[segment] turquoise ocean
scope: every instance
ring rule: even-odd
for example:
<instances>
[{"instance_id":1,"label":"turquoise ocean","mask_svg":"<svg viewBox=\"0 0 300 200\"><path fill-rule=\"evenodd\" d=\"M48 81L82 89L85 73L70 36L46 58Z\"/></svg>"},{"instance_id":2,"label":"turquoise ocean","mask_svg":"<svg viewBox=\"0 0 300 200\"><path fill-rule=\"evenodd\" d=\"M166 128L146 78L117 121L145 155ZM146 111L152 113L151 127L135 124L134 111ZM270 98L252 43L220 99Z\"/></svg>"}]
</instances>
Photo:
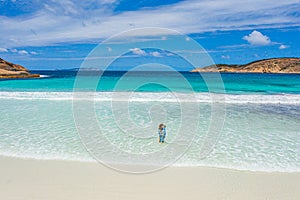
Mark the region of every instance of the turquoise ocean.
<instances>
[{"instance_id":1,"label":"turquoise ocean","mask_svg":"<svg viewBox=\"0 0 300 200\"><path fill-rule=\"evenodd\" d=\"M175 72L136 72L126 76L125 81L117 85L127 72L111 71L103 74L94 91L94 106L96 115L103 132L111 143L117 145L124 151L134 153L143 153L164 147L157 142L157 129L150 129L143 134L147 135L146 139L138 142L133 138L127 138L115 122L110 108L112 101L119 102L126 101L132 123L127 126L146 126L152 119L148 111L154 108L162 108L166 115L164 119L167 126L167 136L166 141L171 143L178 134L196 135L186 152L172 165L185 167L194 166L205 166L255 171L263 171L300 172L300 74L237 74L225 73L221 75L225 91L218 84L207 86L205 81L199 73L180 72L181 76L192 86L188 89ZM32 71L43 75L40 79L6 80L0 80L0 155L27 158L53 160L72 160L86 162L94 162L93 157L87 152L78 135L73 116L73 91L76 78L76 71ZM209 155L204 158L200 158L198 152L200 148L202 139L207 131L211 121L211 94L224 97L224 101L218 102L226 108L226 114L224 118L220 133ZM184 133L176 133L180 125L180 104L174 99L178 94L188 99L192 92L196 100L188 103L193 104L197 103L199 107L199 126L197 130L186 128ZM111 162L122 164L134 164L127 158L115 156L111 158ZM89 81L94 82L99 78L91 72L83 75L87 86ZM125 94L130 93L130 99L111 98L115 94ZM131 90L135 83L140 81L149 83ZM158 79L167 83L168 87L156 83ZM189 110L188 115L192 117L195 115L195 110ZM214 75L211 73L211 82L214 83ZM117 118L122 121L122 114Z\"/></svg>"}]
</instances>

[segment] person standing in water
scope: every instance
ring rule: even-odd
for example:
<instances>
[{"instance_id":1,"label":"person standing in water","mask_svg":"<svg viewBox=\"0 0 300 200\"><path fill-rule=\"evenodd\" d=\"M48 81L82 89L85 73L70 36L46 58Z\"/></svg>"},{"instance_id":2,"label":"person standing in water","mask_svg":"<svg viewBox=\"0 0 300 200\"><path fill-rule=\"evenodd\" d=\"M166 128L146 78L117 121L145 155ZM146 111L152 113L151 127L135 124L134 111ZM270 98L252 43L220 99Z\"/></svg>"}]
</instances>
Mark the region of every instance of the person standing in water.
<instances>
[{"instance_id":1,"label":"person standing in water","mask_svg":"<svg viewBox=\"0 0 300 200\"><path fill-rule=\"evenodd\" d=\"M166 125L162 124L160 124L158 128L159 142L160 143L164 143L164 142L166 135Z\"/></svg>"}]
</instances>

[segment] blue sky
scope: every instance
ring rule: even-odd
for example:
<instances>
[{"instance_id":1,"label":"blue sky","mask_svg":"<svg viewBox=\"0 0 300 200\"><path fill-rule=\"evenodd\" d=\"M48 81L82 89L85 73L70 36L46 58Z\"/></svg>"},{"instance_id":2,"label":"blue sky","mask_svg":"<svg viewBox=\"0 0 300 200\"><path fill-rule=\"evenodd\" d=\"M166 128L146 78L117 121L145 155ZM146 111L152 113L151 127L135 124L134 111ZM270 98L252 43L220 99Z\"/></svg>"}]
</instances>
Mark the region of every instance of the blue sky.
<instances>
[{"instance_id":1,"label":"blue sky","mask_svg":"<svg viewBox=\"0 0 300 200\"><path fill-rule=\"evenodd\" d=\"M86 56L100 43L113 35L136 28L153 27L168 28L179 32L197 41L209 54L216 63L224 63L241 64L260 59L279 57L300 57L300 5L299 0L274 0L270 1L252 0L237 1L233 0L191 0L187 1L169 0L145 0L141 1L123 0L89 0L85 1L75 0L50 0L46 1L38 0L0 0L0 57L15 63L19 63L30 69L58 69L79 67ZM180 69L179 65L186 65L172 53L157 49L148 50L132 46L126 55L113 63L115 69L126 69L126 66L150 62L159 62ZM128 36L123 43L137 40L152 43L153 39L164 40L170 37L156 32L146 32L146 33ZM107 47L108 52L112 52L117 48L116 44L113 48ZM189 70L191 66L187 65L185 70ZM197 56L198 52L192 52Z\"/></svg>"}]
</instances>

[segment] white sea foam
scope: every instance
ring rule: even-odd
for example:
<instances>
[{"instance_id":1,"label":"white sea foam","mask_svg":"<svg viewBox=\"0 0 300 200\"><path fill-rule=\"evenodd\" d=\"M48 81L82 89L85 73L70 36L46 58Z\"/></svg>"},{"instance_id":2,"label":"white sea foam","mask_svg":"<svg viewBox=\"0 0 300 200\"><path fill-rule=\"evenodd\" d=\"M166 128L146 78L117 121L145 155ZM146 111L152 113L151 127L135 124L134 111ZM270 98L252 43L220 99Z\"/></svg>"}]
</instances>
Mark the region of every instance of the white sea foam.
<instances>
[{"instance_id":1,"label":"white sea foam","mask_svg":"<svg viewBox=\"0 0 300 200\"><path fill-rule=\"evenodd\" d=\"M125 92L86 92L79 95L73 95L76 93L70 92L0 92L0 99L11 99L28 100L33 99L60 100L64 101L71 100L80 100L103 101L118 101L141 102L150 102L154 101L167 102L184 102L215 103L238 104L248 104L246 103L255 104L300 104L300 94L274 94L270 95L260 94L241 94L237 95L233 94L223 94L201 93L173 93L161 92L157 93L149 92L131 92L133 93Z\"/></svg>"},{"instance_id":2,"label":"white sea foam","mask_svg":"<svg viewBox=\"0 0 300 200\"><path fill-rule=\"evenodd\" d=\"M52 77L50 75L40 75L40 78L45 78Z\"/></svg>"}]
</instances>

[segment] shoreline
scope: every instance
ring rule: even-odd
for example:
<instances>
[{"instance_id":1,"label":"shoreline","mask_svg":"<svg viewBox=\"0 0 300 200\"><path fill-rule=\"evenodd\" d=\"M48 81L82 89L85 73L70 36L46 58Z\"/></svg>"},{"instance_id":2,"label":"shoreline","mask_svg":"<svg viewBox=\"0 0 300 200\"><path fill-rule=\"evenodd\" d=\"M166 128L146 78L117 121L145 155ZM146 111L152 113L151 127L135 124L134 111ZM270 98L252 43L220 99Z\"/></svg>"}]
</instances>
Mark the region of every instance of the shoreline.
<instances>
[{"instance_id":1,"label":"shoreline","mask_svg":"<svg viewBox=\"0 0 300 200\"><path fill-rule=\"evenodd\" d=\"M288 200L299 199L300 195L299 186L300 172L285 173L281 172L255 172L224 169L209 167L170 167L152 173L136 175L118 172L97 163L86 163L74 161L40 160L24 159L0 156L0 198L5 199L105 199L181 199L185 198L192 199L197 199L201 198L208 199L273 199Z\"/></svg>"},{"instance_id":2,"label":"shoreline","mask_svg":"<svg viewBox=\"0 0 300 200\"><path fill-rule=\"evenodd\" d=\"M167 168L181 169L184 168L188 169L197 168L207 168L219 170L226 170L239 172L244 173L248 173L246 172L253 173L287 173L289 174L300 173L300 171L291 171L267 170L263 171L263 170L254 170L243 168L245 169L237 168L232 168L224 166L208 166L202 165L204 166L198 165L199 166L193 165L188 165L190 166L184 165L169 165L171 166L161 167L161 169L155 170L152 172L148 172L150 173L154 173L158 171L163 170ZM102 164L96 160L94 160L91 156L91 160L70 159L54 158L43 158L23 157L11 155L0 155L0 160L1 162L1 158L11 159L15 159L24 161L45 162L66 162L88 164L96 164L101 165L106 168L110 168L109 166ZM130 164L120 164L115 163L110 165L118 166L122 166L135 167L134 165ZM147 167L147 165L139 165L139 167ZM120 171L116 170L114 170L118 172Z\"/></svg>"}]
</instances>

